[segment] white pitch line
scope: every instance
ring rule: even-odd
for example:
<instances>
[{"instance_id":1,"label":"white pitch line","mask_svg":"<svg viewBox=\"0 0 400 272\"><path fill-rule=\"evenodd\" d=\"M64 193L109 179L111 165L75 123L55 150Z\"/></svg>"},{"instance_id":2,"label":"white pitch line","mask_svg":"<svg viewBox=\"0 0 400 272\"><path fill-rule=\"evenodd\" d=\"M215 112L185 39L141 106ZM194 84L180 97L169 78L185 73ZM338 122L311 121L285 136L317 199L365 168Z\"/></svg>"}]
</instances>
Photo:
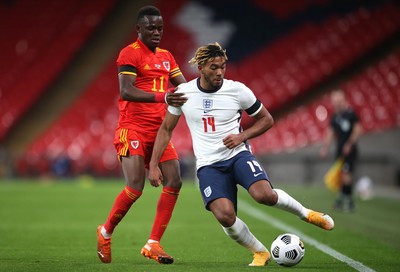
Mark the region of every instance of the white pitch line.
<instances>
[{"instance_id":1,"label":"white pitch line","mask_svg":"<svg viewBox=\"0 0 400 272\"><path fill-rule=\"evenodd\" d=\"M254 207L242 200L238 200L240 210L249 215L264 222L284 231L284 232L291 233L298 235L302 240L308 244L313 246L323 252L348 265L361 272L376 272L376 271L366 266L360 262L354 260L346 256L326 245L321 243L307 235L303 233L297 229L292 227L273 217Z\"/></svg>"}]
</instances>

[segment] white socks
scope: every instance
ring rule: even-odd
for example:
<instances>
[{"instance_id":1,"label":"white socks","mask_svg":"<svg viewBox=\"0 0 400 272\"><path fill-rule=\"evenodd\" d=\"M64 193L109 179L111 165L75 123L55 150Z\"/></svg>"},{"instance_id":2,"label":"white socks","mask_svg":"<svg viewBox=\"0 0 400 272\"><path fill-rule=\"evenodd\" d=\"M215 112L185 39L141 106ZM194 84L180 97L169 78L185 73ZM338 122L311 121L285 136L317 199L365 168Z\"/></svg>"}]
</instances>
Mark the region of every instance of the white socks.
<instances>
[{"instance_id":1,"label":"white socks","mask_svg":"<svg viewBox=\"0 0 400 272\"><path fill-rule=\"evenodd\" d=\"M231 227L223 228L226 234L235 241L253 252L264 252L268 251L264 245L252 234L247 226L242 220L237 217L235 222Z\"/></svg>"},{"instance_id":2,"label":"white socks","mask_svg":"<svg viewBox=\"0 0 400 272\"><path fill-rule=\"evenodd\" d=\"M104 227L105 226L103 226L100 231L102 235L105 239L110 239L112 235L107 233Z\"/></svg>"},{"instance_id":3,"label":"white socks","mask_svg":"<svg viewBox=\"0 0 400 272\"><path fill-rule=\"evenodd\" d=\"M296 200L284 191L280 189L273 189L278 195L278 202L273 206L286 211L287 211L298 216L302 219L306 218L310 210L306 208Z\"/></svg>"}]
</instances>

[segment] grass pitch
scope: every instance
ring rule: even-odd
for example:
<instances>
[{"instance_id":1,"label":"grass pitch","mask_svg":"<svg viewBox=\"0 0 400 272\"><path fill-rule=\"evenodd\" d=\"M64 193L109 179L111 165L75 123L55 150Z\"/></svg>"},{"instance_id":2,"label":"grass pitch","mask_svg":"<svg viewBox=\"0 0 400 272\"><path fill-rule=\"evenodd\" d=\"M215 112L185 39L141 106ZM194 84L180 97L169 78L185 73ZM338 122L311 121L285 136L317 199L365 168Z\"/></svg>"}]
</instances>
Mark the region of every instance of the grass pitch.
<instances>
[{"instance_id":1,"label":"grass pitch","mask_svg":"<svg viewBox=\"0 0 400 272\"><path fill-rule=\"evenodd\" d=\"M247 267L253 258L249 252L229 239L211 214L204 209L198 188L191 182L186 182L183 187L172 219L162 241L165 250L176 259L173 265L162 265L144 258L140 254L140 249L147 240L154 216L156 204L161 188L154 188L147 184L143 195L116 229L113 238L113 262L109 264L101 264L96 255L96 227L105 220L116 196L123 188L123 180L94 181L90 179L51 182L47 181L0 181L0 271L186 271L283 271L288 269L298 271L355 271L350 266L305 243L306 251L305 256L300 264L291 268L282 267L272 261L266 268ZM250 199L244 190L239 190L240 199L249 203L285 224L289 225L350 258L376 271L398 271L400 264L400 232L399 199L374 198L368 201L357 201L356 213L340 213L330 210L334 197L321 186L299 186L275 184L275 187L283 189L302 202L305 206L330 213L336 224L335 230L329 232L321 230L296 218L292 215L274 208L261 206ZM284 232L239 210L239 217L247 223L253 233L268 247L274 238Z\"/></svg>"}]
</instances>

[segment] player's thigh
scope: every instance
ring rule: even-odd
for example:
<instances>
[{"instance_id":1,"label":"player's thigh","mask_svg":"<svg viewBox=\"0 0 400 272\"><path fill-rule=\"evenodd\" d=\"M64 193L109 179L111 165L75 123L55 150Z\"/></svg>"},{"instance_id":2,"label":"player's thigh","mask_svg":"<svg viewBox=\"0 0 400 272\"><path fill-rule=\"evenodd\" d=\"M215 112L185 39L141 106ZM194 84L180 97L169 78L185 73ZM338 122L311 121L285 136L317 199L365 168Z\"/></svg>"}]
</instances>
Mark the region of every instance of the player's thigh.
<instances>
[{"instance_id":1,"label":"player's thigh","mask_svg":"<svg viewBox=\"0 0 400 272\"><path fill-rule=\"evenodd\" d=\"M131 155L133 156L121 157L121 161L123 173L125 178L126 184L130 187L137 190L142 191L144 186L145 176L144 158L142 156L138 155Z\"/></svg>"},{"instance_id":2,"label":"player's thigh","mask_svg":"<svg viewBox=\"0 0 400 272\"><path fill-rule=\"evenodd\" d=\"M242 152L237 155L234 167L234 173L235 179L237 183L244 187L255 200L260 203L268 205L272 205L276 203L277 194L273 191L267 174L257 159L249 152Z\"/></svg>"},{"instance_id":3,"label":"player's thigh","mask_svg":"<svg viewBox=\"0 0 400 272\"><path fill-rule=\"evenodd\" d=\"M197 176L199 180L199 184L200 190L206 209L210 210L209 206L213 201L217 199L224 198L229 199L233 203L235 211L237 206L237 187L232 175L229 171L223 171L218 167L210 166L206 166L199 169L197 173Z\"/></svg>"},{"instance_id":4,"label":"player's thigh","mask_svg":"<svg viewBox=\"0 0 400 272\"><path fill-rule=\"evenodd\" d=\"M182 184L180 173L180 170L179 161L175 159L166 161L160 163L160 168L163 174L164 180L162 185L166 186L174 188L179 188L183 185Z\"/></svg>"},{"instance_id":5,"label":"player's thigh","mask_svg":"<svg viewBox=\"0 0 400 272\"><path fill-rule=\"evenodd\" d=\"M244 151L235 156L235 161L233 167L233 172L234 178L237 184L239 184L247 190L249 190L250 186L255 182L262 180L269 180L268 176L264 169L255 157L250 152Z\"/></svg>"}]
</instances>

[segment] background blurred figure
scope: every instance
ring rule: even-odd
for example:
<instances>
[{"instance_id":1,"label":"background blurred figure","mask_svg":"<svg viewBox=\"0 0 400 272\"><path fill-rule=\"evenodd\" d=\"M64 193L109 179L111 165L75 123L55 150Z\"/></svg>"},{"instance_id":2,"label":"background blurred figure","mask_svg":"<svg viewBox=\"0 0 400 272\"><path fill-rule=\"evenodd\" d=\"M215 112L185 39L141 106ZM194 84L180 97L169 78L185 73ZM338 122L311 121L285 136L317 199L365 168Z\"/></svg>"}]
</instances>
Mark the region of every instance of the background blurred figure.
<instances>
[{"instance_id":1,"label":"background blurred figure","mask_svg":"<svg viewBox=\"0 0 400 272\"><path fill-rule=\"evenodd\" d=\"M353 192L353 183L352 185L354 168L358 155L357 143L362 133L362 128L357 115L349 106L342 90L334 90L331 95L331 101L334 108L334 113L330 121L330 125L327 129L325 137L320 152L321 157L325 158L334 139L336 140L336 149L335 160L342 158L344 162L341 171L341 185L340 194L336 200L334 206L336 209L344 211L353 211L354 207Z\"/></svg>"}]
</instances>

